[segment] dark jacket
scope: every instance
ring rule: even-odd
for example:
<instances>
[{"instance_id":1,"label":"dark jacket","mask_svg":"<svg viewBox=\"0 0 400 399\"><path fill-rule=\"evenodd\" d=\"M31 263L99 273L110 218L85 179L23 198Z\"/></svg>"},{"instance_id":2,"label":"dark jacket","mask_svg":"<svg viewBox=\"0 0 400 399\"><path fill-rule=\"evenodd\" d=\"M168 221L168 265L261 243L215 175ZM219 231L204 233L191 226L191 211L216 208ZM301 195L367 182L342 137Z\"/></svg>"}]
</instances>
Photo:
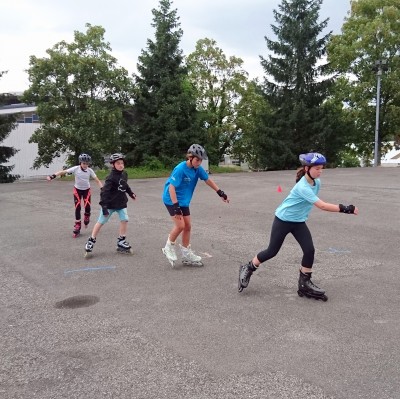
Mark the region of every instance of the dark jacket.
<instances>
[{"instance_id":1,"label":"dark jacket","mask_svg":"<svg viewBox=\"0 0 400 399\"><path fill-rule=\"evenodd\" d=\"M105 183L101 191L100 198L100 204L102 208L113 209L122 209L127 207L128 198L127 194L132 197L133 193L127 182L128 178L126 171L117 171L116 169L112 169L110 173L106 178Z\"/></svg>"}]
</instances>

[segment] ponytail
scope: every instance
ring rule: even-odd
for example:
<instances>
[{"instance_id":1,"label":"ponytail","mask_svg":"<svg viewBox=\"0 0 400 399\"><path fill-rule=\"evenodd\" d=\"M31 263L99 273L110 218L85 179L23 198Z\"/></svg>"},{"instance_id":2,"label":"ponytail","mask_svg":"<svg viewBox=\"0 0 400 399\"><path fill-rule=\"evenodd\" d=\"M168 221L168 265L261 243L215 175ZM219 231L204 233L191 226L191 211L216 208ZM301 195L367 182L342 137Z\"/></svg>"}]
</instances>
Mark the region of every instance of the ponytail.
<instances>
[{"instance_id":1,"label":"ponytail","mask_svg":"<svg viewBox=\"0 0 400 399\"><path fill-rule=\"evenodd\" d=\"M306 174L305 168L304 166L302 167L297 170L296 177L296 183L299 182L302 177Z\"/></svg>"}]
</instances>

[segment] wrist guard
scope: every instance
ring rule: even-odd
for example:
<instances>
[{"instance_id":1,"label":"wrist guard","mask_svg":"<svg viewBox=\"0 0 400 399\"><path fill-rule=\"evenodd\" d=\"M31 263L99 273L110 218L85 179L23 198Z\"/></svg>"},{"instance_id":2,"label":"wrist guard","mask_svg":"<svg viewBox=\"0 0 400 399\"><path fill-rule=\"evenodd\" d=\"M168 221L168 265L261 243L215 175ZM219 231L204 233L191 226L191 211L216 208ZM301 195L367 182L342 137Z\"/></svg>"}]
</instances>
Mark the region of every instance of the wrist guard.
<instances>
[{"instance_id":1,"label":"wrist guard","mask_svg":"<svg viewBox=\"0 0 400 399\"><path fill-rule=\"evenodd\" d=\"M173 204L173 208L175 215L183 215L183 214L178 202Z\"/></svg>"},{"instance_id":2,"label":"wrist guard","mask_svg":"<svg viewBox=\"0 0 400 399\"><path fill-rule=\"evenodd\" d=\"M355 208L355 206L354 205L350 205L346 206L342 204L339 204L339 212L349 214L354 214Z\"/></svg>"},{"instance_id":3,"label":"wrist guard","mask_svg":"<svg viewBox=\"0 0 400 399\"><path fill-rule=\"evenodd\" d=\"M132 192L132 193L128 195L134 200L136 199L136 194Z\"/></svg>"},{"instance_id":4,"label":"wrist guard","mask_svg":"<svg viewBox=\"0 0 400 399\"><path fill-rule=\"evenodd\" d=\"M218 195L225 200L227 200L227 196L220 188L217 192Z\"/></svg>"},{"instance_id":5,"label":"wrist guard","mask_svg":"<svg viewBox=\"0 0 400 399\"><path fill-rule=\"evenodd\" d=\"M50 174L50 177L52 180L56 178L57 177L56 174L52 174L51 176Z\"/></svg>"},{"instance_id":6,"label":"wrist guard","mask_svg":"<svg viewBox=\"0 0 400 399\"><path fill-rule=\"evenodd\" d=\"M102 212L104 216L108 216L109 214L108 208L106 207L102 207Z\"/></svg>"}]
</instances>

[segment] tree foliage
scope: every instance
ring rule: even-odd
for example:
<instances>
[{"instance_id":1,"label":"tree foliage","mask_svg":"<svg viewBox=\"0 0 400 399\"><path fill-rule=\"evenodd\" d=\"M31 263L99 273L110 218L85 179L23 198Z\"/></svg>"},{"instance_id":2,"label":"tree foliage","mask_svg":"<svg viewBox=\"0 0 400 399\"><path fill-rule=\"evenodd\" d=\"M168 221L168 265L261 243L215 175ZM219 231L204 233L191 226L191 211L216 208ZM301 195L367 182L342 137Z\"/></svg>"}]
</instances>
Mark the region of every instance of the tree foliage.
<instances>
[{"instance_id":1,"label":"tree foliage","mask_svg":"<svg viewBox=\"0 0 400 399\"><path fill-rule=\"evenodd\" d=\"M202 124L205 128L207 133L206 143L212 163L218 163L223 154L235 152L235 146L244 134L242 128L246 125L245 115L246 104L244 100L246 92L248 101L251 101L250 94L251 90L247 91L249 86L248 75L242 68L243 60L233 56L228 58L218 46L215 40L205 38L197 42L195 51L187 57L187 62L190 81L196 89L197 108L201 115ZM240 113L241 127L238 119Z\"/></svg>"},{"instance_id":2,"label":"tree foliage","mask_svg":"<svg viewBox=\"0 0 400 399\"><path fill-rule=\"evenodd\" d=\"M54 158L64 153L70 153L70 163L77 163L79 154L83 152L91 154L94 164L103 165L103 154L120 150L121 139L120 134L123 107L129 103L132 89L132 84L125 69L117 66L117 61L110 53L110 45L104 41L105 30L101 27L88 24L86 33L75 31L73 43L62 41L47 51L48 57L44 58L30 57L29 78L31 86L24 94L24 101L37 104L41 125L32 136L30 142L38 143L38 154L33 166L37 168L43 165L48 166Z\"/></svg>"},{"instance_id":3,"label":"tree foliage","mask_svg":"<svg viewBox=\"0 0 400 399\"><path fill-rule=\"evenodd\" d=\"M260 127L259 159L269 168L274 169L295 168L298 164L298 154L311 150L324 152L332 161L343 144L343 132L334 127L341 117L340 110L325 103L329 96L329 91L332 81L328 76L327 67L322 61L330 34L322 34L327 25L328 19L318 22L321 0L283 0L278 7L279 11L274 10L276 25L271 25L277 41L265 37L266 44L271 53L267 58L260 57L265 72L264 93L272 108L272 114L263 116L263 122Z\"/></svg>"},{"instance_id":4,"label":"tree foliage","mask_svg":"<svg viewBox=\"0 0 400 399\"><path fill-rule=\"evenodd\" d=\"M139 163L145 162L147 158L156 157L165 164L171 164L181 157L193 142L203 142L203 137L197 123L197 114L193 88L187 77L187 71L184 65L182 51L179 46L183 32L180 26L177 9L171 10L172 2L168 0L161 0L158 9L152 9L153 19L152 25L155 29L155 41L147 39L147 49L142 51L137 64L138 73L135 77L134 114L136 118L134 159Z\"/></svg>"},{"instance_id":5,"label":"tree foliage","mask_svg":"<svg viewBox=\"0 0 400 399\"><path fill-rule=\"evenodd\" d=\"M0 145L0 183L10 183L14 181L20 177L11 173L15 165L3 165L12 157L19 151L12 147L8 146L4 146ZM2 143L9 135L16 125L16 117L10 113L6 115L0 115L0 143ZM0 97L0 106L7 104L7 95L1 94ZM4 75L5 71L0 71L0 78Z\"/></svg>"},{"instance_id":6,"label":"tree foliage","mask_svg":"<svg viewBox=\"0 0 400 399\"><path fill-rule=\"evenodd\" d=\"M364 159L371 159L374 146L376 106L377 77L374 68L375 62L381 60L386 62L389 69L387 73L383 72L381 82L381 93L379 136L379 148L382 149L382 141L393 139L400 131L400 52L399 48L400 26L400 4L398 0L360 0L352 2L351 13L344 24L340 35L332 36L328 48L328 57L332 71L337 71L338 77L336 97L347 104L350 117L357 121L356 125L357 135L356 142L359 153ZM381 155L379 151L378 158L379 164Z\"/></svg>"}]
</instances>

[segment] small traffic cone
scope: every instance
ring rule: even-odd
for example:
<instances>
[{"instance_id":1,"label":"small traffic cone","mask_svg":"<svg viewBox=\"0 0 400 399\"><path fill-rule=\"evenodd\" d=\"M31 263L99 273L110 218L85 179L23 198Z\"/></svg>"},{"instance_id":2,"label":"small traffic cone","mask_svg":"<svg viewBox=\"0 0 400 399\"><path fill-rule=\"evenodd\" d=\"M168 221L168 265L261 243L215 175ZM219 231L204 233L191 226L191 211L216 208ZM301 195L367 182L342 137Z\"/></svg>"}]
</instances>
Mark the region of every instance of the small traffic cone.
<instances>
[{"instance_id":1,"label":"small traffic cone","mask_svg":"<svg viewBox=\"0 0 400 399\"><path fill-rule=\"evenodd\" d=\"M278 193L281 193L282 191L282 189L280 185L278 185L277 190Z\"/></svg>"}]
</instances>

